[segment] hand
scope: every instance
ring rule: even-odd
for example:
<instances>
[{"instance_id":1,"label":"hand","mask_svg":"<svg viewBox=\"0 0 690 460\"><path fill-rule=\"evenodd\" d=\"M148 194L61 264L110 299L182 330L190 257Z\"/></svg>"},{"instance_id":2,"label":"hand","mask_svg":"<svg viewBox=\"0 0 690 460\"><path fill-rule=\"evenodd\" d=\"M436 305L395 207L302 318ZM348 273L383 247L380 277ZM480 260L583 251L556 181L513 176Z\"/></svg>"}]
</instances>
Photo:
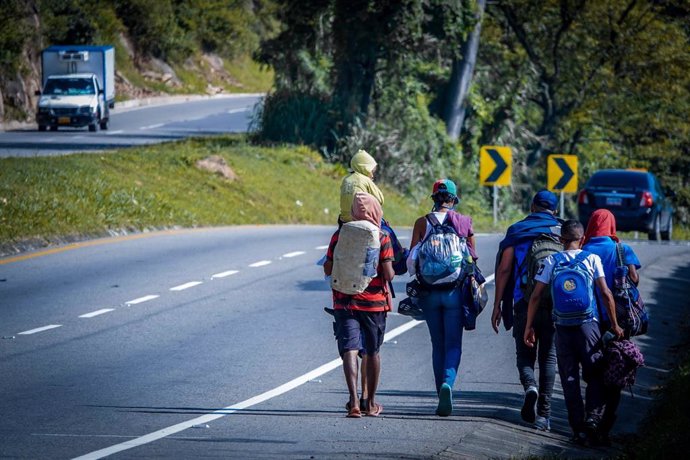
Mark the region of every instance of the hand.
<instances>
[{"instance_id":1,"label":"hand","mask_svg":"<svg viewBox=\"0 0 690 460\"><path fill-rule=\"evenodd\" d=\"M494 305L494 307L491 319L491 324L494 331L498 334L499 331L499 327L501 323L501 319L502 319L500 306L497 304L498 305Z\"/></svg>"},{"instance_id":2,"label":"hand","mask_svg":"<svg viewBox=\"0 0 690 460\"><path fill-rule=\"evenodd\" d=\"M534 347L536 340L535 332L533 327L526 327L525 332L523 338L525 345L531 348Z\"/></svg>"},{"instance_id":3,"label":"hand","mask_svg":"<svg viewBox=\"0 0 690 460\"><path fill-rule=\"evenodd\" d=\"M611 330L616 336L619 339L623 338L624 334L624 332L622 328L620 326L616 325L615 326L611 328Z\"/></svg>"}]
</instances>

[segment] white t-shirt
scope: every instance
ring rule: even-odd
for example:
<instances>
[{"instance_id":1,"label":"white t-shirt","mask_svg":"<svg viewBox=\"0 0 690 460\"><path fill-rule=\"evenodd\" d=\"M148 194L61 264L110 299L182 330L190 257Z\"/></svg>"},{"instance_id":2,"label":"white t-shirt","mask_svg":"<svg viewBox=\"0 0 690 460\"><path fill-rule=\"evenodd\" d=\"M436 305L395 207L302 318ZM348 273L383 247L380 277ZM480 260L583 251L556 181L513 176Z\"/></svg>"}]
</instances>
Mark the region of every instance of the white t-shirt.
<instances>
[{"instance_id":1,"label":"white t-shirt","mask_svg":"<svg viewBox=\"0 0 690 460\"><path fill-rule=\"evenodd\" d=\"M546 284L550 284L553 270L555 264L554 255L550 255L544 259L535 276L536 281ZM584 259L583 263L589 272L589 273L593 274L593 279L603 278L605 275L600 257L595 254L591 253ZM572 260L583 250L579 249L574 250L569 250L562 252L568 262Z\"/></svg>"}]
</instances>

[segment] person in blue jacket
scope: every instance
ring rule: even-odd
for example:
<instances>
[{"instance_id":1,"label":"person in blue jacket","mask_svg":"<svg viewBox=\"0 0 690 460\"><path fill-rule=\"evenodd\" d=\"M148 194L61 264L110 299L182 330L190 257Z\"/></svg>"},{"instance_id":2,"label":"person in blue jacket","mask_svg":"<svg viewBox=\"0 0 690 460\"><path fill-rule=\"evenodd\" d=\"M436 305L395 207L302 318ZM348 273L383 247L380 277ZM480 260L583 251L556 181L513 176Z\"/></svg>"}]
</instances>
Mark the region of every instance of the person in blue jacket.
<instances>
[{"instance_id":1,"label":"person in blue jacket","mask_svg":"<svg viewBox=\"0 0 690 460\"><path fill-rule=\"evenodd\" d=\"M636 285L639 283L639 275L637 271L641 266L639 259L630 246L620 242L616 234L616 223L614 215L608 209L598 209L591 216L588 222L584 241L583 250L593 253L599 256L602 262L605 276L605 281L609 289L613 291L614 285L614 275L618 267L618 244L622 247L623 265L627 270L629 280ZM621 388L615 387L606 387L604 392L605 410L597 429L600 444L610 445L609 434L616 419L616 412L620 402L621 394ZM600 318L599 324L602 334L611 328L611 324L606 309L601 307L604 303L597 292Z\"/></svg>"},{"instance_id":2,"label":"person in blue jacket","mask_svg":"<svg viewBox=\"0 0 690 460\"><path fill-rule=\"evenodd\" d=\"M523 219L511 225L508 229L505 237L500 243L496 260L494 305L491 321L494 330L497 334L502 320L506 330L513 328L516 351L516 365L518 369L520 381L525 391L521 417L525 422L534 424L535 428L542 431L550 431L551 400L556 374L556 353L554 340L555 330L549 312L542 308L535 324L538 340L537 347L527 347L523 341L529 299L524 298L521 282L526 276L527 267L524 262L534 240L541 235L560 236L562 222L555 216L558 200L555 194L547 190L541 190L534 195L531 205L531 213ZM538 360L539 366L539 379L538 383L535 374L535 365Z\"/></svg>"}]
</instances>

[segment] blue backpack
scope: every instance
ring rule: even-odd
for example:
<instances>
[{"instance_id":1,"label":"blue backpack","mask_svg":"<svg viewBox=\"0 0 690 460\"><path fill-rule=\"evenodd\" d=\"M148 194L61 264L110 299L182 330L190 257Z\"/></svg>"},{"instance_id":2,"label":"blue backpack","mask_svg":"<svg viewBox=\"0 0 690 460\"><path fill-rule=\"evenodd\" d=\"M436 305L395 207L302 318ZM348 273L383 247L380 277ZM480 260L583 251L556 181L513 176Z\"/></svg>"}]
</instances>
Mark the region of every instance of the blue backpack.
<instances>
[{"instance_id":1,"label":"blue backpack","mask_svg":"<svg viewBox=\"0 0 690 460\"><path fill-rule=\"evenodd\" d=\"M596 300L594 290L594 280L593 275L583 261L591 254L583 250L572 260L568 261L563 253L553 254L554 266L551 279L551 291L553 303L553 319L557 325L568 326L575 326L594 320L596 308Z\"/></svg>"}]
</instances>

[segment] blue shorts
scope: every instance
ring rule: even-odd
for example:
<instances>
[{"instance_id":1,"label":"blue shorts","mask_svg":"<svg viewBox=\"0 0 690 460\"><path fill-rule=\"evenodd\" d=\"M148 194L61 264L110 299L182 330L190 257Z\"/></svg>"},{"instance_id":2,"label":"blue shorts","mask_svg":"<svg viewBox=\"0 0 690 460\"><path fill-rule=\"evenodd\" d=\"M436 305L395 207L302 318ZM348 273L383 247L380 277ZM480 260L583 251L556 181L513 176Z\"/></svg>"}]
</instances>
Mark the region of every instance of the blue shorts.
<instances>
[{"instance_id":1,"label":"blue shorts","mask_svg":"<svg viewBox=\"0 0 690 460\"><path fill-rule=\"evenodd\" d=\"M369 312L353 310L336 309L334 313L335 321L336 337L341 358L346 351L359 351L363 348L364 353L370 356L376 355L379 351L384 339L386 320L386 312Z\"/></svg>"}]
</instances>

